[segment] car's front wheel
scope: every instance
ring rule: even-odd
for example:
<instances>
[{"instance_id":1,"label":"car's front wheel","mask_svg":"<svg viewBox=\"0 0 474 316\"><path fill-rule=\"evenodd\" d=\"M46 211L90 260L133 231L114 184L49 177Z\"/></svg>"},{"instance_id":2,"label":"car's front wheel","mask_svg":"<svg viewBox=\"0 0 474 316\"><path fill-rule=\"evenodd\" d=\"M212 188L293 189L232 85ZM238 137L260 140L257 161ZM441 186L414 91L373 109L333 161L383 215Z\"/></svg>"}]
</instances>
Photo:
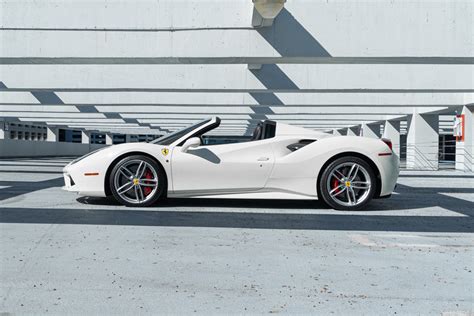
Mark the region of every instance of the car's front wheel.
<instances>
[{"instance_id":1,"label":"car's front wheel","mask_svg":"<svg viewBox=\"0 0 474 316\"><path fill-rule=\"evenodd\" d=\"M109 184L112 194L118 202L127 206L148 206L156 202L162 196L165 186L166 177L163 168L153 160L148 157L140 155L135 155L126 157L118 162L114 167L110 173Z\"/></svg>"},{"instance_id":2,"label":"car's front wheel","mask_svg":"<svg viewBox=\"0 0 474 316\"><path fill-rule=\"evenodd\" d=\"M373 197L376 187L376 180L374 171L366 161L357 157L341 157L328 165L321 176L319 184L320 192L324 201L329 205L335 209L342 210L357 210L363 208Z\"/></svg>"}]
</instances>

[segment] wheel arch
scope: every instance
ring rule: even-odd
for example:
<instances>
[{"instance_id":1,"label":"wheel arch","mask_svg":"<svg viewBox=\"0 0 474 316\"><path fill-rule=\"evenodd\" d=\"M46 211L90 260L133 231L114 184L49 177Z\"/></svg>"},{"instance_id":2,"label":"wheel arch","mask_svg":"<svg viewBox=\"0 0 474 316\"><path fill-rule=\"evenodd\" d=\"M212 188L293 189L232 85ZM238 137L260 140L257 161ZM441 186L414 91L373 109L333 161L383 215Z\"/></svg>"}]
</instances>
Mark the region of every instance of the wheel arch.
<instances>
[{"instance_id":1,"label":"wheel arch","mask_svg":"<svg viewBox=\"0 0 474 316\"><path fill-rule=\"evenodd\" d=\"M363 154L355 152L347 151L349 152L342 152L335 155L328 159L321 168L318 175L317 180L317 191L318 199L321 197L320 186L319 187L320 180L324 171L328 166L331 163L337 159L344 157L348 157L351 156L356 157L362 159L367 162L374 171L376 178L376 189L373 198L379 198L381 190L381 174L379 169L373 160Z\"/></svg>"},{"instance_id":2,"label":"wheel arch","mask_svg":"<svg viewBox=\"0 0 474 316\"><path fill-rule=\"evenodd\" d=\"M157 163L162 169L162 170L165 174L165 180L166 178L165 185L163 192L163 193L166 198L168 186L168 179L166 171L162 163L152 155L148 153L140 151L131 151L133 152L128 152L120 155L111 162L107 169L104 180L104 191L106 196L111 196L112 194L109 183L109 178L112 171L115 165L121 160L126 157L136 155L140 155L145 156L151 159Z\"/></svg>"}]
</instances>

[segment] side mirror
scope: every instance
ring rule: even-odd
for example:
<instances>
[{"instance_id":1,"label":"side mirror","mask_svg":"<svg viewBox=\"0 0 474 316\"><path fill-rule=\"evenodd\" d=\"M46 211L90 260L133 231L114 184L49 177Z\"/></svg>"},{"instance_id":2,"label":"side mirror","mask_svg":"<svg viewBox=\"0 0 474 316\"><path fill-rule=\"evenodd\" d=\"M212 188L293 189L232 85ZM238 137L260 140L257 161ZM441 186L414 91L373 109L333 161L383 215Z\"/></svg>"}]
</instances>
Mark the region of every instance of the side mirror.
<instances>
[{"instance_id":1,"label":"side mirror","mask_svg":"<svg viewBox=\"0 0 474 316\"><path fill-rule=\"evenodd\" d=\"M200 138L196 137L192 137L187 140L186 141L183 145L181 149L182 152L187 152L189 148L195 148L201 145L201 141Z\"/></svg>"}]
</instances>

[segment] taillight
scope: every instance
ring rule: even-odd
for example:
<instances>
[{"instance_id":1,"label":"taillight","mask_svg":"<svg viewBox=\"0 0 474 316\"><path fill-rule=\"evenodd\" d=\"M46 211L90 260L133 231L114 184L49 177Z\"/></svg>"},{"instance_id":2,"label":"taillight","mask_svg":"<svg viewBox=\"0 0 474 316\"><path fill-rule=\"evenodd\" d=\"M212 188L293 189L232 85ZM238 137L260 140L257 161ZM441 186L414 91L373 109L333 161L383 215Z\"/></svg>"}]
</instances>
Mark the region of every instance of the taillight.
<instances>
[{"instance_id":1,"label":"taillight","mask_svg":"<svg viewBox=\"0 0 474 316\"><path fill-rule=\"evenodd\" d=\"M390 149L391 151L392 149L392 143L390 139L385 138L381 138L381 139Z\"/></svg>"}]
</instances>

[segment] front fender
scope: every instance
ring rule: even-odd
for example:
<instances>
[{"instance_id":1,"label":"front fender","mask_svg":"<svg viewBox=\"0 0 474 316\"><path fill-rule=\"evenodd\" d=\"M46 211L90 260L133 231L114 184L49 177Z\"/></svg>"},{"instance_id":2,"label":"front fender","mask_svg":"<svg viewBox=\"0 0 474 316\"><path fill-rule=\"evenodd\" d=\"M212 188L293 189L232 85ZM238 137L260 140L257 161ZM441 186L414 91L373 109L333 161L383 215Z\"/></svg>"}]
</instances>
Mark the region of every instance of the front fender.
<instances>
[{"instance_id":1,"label":"front fender","mask_svg":"<svg viewBox=\"0 0 474 316\"><path fill-rule=\"evenodd\" d=\"M139 154L143 154L148 155L157 160L163 167L167 176L168 184L172 181L168 150L166 155L162 149L169 147L147 143L129 143L111 146L76 162L66 166L63 170L66 182L66 190L77 192L82 195L99 196L106 196L105 186L107 173L114 163L118 160L128 155ZM69 176L75 184L68 186L68 185Z\"/></svg>"}]
</instances>

